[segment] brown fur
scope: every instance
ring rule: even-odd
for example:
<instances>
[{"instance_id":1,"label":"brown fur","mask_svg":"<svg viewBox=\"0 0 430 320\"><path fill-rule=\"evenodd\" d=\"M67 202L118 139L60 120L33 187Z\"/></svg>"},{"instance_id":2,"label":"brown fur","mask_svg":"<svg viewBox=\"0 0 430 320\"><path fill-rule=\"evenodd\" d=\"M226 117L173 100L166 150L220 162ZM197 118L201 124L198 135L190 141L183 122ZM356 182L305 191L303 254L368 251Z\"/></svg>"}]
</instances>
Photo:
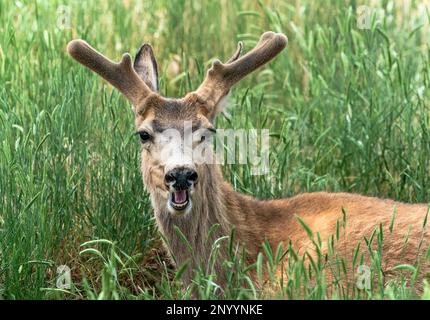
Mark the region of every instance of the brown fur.
<instances>
[{"instance_id":1,"label":"brown fur","mask_svg":"<svg viewBox=\"0 0 430 320\"><path fill-rule=\"evenodd\" d=\"M75 39L69 46L69 51L74 58L101 75L124 93L134 105L136 129L149 131L154 138L154 142L143 144L141 156L141 169L144 183L150 195L157 223L169 250L178 264L191 263L185 274L186 282L190 281L196 268L201 265L207 266L213 242L220 236L229 235L234 226L237 244L245 244L249 261L255 260L263 242L268 240L274 251L279 243L291 243L300 254L308 252L315 257L315 246L295 216L300 216L316 235L318 233L323 242L322 249L323 256L327 251L327 240L336 233L336 222L343 220L342 208L346 213L346 227L342 231L336 245L337 250L347 261L347 268L352 268L351 261L357 244L369 239L373 231L382 223L384 237L383 258L382 265L386 276L390 275L394 266L398 264L412 264L416 261L420 238L424 238L423 249L428 246L428 226L422 234L422 227L427 209L426 204L407 204L354 194L321 192L298 195L287 199L262 201L236 192L223 178L219 167L211 164L194 165L200 179L191 191L193 204L191 211L182 215L171 214L166 204L169 196L169 189L164 180L167 169L160 152L161 146L155 142L159 131L170 128L182 129L183 121L190 121L199 128L209 128L217 111L217 105L235 83L247 74L267 62L282 50L286 43L286 36L268 32L264 34L255 49L241 58L241 45L227 64L215 63L200 88L181 99L163 98L153 90L158 86L156 77L157 73L155 59L150 46L146 45L137 58L135 65L140 66L135 70L131 69L131 63L127 57L119 64L113 64L85 43ZM223 281L220 264L227 252L221 248L221 256L215 267L219 282ZM393 233L388 230L394 206L396 211ZM178 235L175 226L181 231L191 245L191 250ZM409 244L403 245L410 225ZM210 229L216 223L220 227L210 235ZM428 264L421 270L421 275L427 272Z\"/></svg>"}]
</instances>

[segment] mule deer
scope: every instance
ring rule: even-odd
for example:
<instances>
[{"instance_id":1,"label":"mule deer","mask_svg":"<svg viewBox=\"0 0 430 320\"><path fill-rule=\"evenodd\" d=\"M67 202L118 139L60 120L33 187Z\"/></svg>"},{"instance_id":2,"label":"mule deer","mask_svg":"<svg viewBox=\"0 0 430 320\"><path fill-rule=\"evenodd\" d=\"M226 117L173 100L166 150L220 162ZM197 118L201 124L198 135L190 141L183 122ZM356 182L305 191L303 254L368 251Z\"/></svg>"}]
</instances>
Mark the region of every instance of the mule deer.
<instances>
[{"instance_id":1,"label":"mule deer","mask_svg":"<svg viewBox=\"0 0 430 320\"><path fill-rule=\"evenodd\" d=\"M192 123L193 140L192 148L198 146L206 137L215 132L214 119L219 112L224 99L234 85L247 75L268 62L281 52L287 44L287 36L278 33L266 32L261 37L255 48L243 56L241 42L231 58L225 63L215 60L202 83L197 90L177 99L162 97L158 92L158 74L157 65L151 46L145 43L138 52L133 63L129 54L124 54L120 63L113 63L82 40L72 40L67 48L70 55L79 62L97 73L114 86L132 103L136 130L141 142L141 168L144 184L149 192L157 223L170 251L180 266L189 259L190 265L184 279L190 281L195 267L208 262L211 246L206 241L209 234L212 240L222 235L228 235L234 226L237 243L244 244L250 261L255 259L265 240L275 249L280 242L292 244L300 254L312 249L313 244L296 215L324 240L335 233L336 223L346 213L347 219L346 230L340 236L338 246L347 259L348 266L358 243L370 238L373 230L381 224L384 231L383 266L385 274L389 275L395 265L402 263L415 263L421 236L426 246L428 239L428 231L423 229L423 222L426 216L427 204L408 204L354 194L321 192L301 194L290 198L275 200L260 200L238 193L224 180L219 165L181 160L184 150L180 141L165 138L163 132L169 129L179 129L183 139L186 133L181 130L185 121ZM176 226L192 245L192 256L187 246L179 237ZM393 211L396 211L393 230L388 231ZM219 263L215 268L220 282L223 278ZM209 232L214 223L220 225L216 232ZM405 237L409 231L409 240L405 247ZM322 244L323 253L327 251L327 245ZM225 252L221 251L221 260Z\"/></svg>"}]
</instances>

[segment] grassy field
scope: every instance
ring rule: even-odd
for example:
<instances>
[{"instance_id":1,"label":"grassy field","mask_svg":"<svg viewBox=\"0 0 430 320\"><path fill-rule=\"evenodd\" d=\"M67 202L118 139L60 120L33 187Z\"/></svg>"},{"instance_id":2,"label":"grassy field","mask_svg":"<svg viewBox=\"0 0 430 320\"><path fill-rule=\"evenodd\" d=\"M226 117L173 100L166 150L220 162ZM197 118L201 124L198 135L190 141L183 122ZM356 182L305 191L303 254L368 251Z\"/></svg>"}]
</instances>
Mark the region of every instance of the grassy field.
<instances>
[{"instance_id":1,"label":"grassy field","mask_svg":"<svg viewBox=\"0 0 430 320\"><path fill-rule=\"evenodd\" d=\"M430 62L429 33L430 10L419 1L302 1L182 0L136 1L132 0L86 1L0 1L0 297L7 299L187 299L191 293L180 284L181 272L173 270L163 251L148 197L144 190L139 170L139 141L134 135L133 117L127 102L111 87L68 57L64 48L72 38L82 38L113 59L118 60L124 51L134 53L143 42L150 42L155 49L160 69L162 95L180 96L198 86L211 59L230 57L238 41L243 40L247 51L265 30L283 32L290 38L287 50L266 67L248 78L234 89L231 97L230 120L219 116L217 128L269 128L271 133L270 175L252 176L248 165L223 166L225 176L237 190L263 198L288 196L301 192L321 190L355 192L411 202L427 202L430 189ZM384 286L380 281L370 291L332 286L324 282L325 266L319 263L310 271L290 250L286 262L291 280L275 294L279 298L400 299L430 297L430 288L424 284L424 294L416 297L403 278ZM233 271L223 297L235 299L263 297L249 278L249 269L273 268L282 261L280 252L265 250L255 265L245 266L240 253L233 253L225 265ZM194 281L200 298L219 298L215 279L201 270ZM70 288L57 288L59 265L69 266L73 283ZM356 13L357 6L368 4L372 14L367 28L361 29ZM379 280L378 258L381 252L376 252L371 274ZM402 266L413 275L419 266ZM376 232L375 241L383 241L383 235Z\"/></svg>"}]
</instances>

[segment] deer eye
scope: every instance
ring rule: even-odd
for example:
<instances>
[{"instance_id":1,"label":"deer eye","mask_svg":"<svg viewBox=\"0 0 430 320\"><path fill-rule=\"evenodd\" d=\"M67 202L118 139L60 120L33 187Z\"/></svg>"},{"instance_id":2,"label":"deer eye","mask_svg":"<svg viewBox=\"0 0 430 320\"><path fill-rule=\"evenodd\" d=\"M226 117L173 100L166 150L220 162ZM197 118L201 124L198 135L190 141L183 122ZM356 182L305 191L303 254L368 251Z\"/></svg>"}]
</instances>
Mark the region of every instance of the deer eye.
<instances>
[{"instance_id":1,"label":"deer eye","mask_svg":"<svg viewBox=\"0 0 430 320\"><path fill-rule=\"evenodd\" d=\"M142 143L144 143L150 140L151 136L148 132L144 131L139 131L141 132L137 132L137 133L139 136Z\"/></svg>"},{"instance_id":2,"label":"deer eye","mask_svg":"<svg viewBox=\"0 0 430 320\"><path fill-rule=\"evenodd\" d=\"M204 133L200 138L199 144L200 143L201 143L205 141L209 138L210 138L213 133L216 133L216 129L215 129L211 127L210 128L206 128L205 132Z\"/></svg>"}]
</instances>

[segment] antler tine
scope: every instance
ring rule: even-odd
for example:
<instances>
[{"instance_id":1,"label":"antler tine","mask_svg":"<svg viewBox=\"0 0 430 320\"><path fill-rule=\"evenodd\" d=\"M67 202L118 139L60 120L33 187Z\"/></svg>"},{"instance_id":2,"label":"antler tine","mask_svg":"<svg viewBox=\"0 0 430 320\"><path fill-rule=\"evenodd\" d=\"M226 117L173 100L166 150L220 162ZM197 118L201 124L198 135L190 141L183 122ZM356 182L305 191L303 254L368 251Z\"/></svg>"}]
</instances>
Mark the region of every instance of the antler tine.
<instances>
[{"instance_id":1,"label":"antler tine","mask_svg":"<svg viewBox=\"0 0 430 320\"><path fill-rule=\"evenodd\" d=\"M211 107L215 106L218 102L230 89L233 85L250 73L271 60L284 49L288 41L287 37L281 33L265 32L261 37L255 48L243 56L239 58L242 47L242 43L239 43L237 51L229 61L224 64L217 60L214 61L212 66L208 71L205 79L195 93L201 98L205 100Z\"/></svg>"},{"instance_id":2,"label":"antler tine","mask_svg":"<svg viewBox=\"0 0 430 320\"><path fill-rule=\"evenodd\" d=\"M226 64L236 61L241 55L243 48L243 43L240 41L239 40L236 51L233 55L226 63Z\"/></svg>"},{"instance_id":3,"label":"antler tine","mask_svg":"<svg viewBox=\"0 0 430 320\"><path fill-rule=\"evenodd\" d=\"M67 46L68 53L76 60L83 65L97 73L114 86L123 94L126 96L133 105L137 105L144 97L151 93L151 91L141 78L137 75L132 66L131 56L126 52L119 63L115 63L100 53L83 40L78 39L76 40L72 40Z\"/></svg>"}]
</instances>

